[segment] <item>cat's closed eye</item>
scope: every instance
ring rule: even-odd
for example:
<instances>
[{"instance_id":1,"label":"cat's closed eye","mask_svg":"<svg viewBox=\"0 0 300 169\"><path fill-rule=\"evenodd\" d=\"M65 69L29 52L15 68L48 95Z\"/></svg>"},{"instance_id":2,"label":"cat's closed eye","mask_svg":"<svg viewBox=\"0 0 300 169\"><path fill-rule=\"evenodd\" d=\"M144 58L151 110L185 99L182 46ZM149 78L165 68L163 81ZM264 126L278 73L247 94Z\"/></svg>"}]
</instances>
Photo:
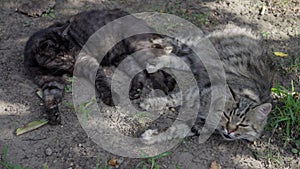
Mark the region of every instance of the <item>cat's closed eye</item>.
<instances>
[{"instance_id":1,"label":"cat's closed eye","mask_svg":"<svg viewBox=\"0 0 300 169\"><path fill-rule=\"evenodd\" d=\"M240 124L237 126L242 127L248 127L250 125L244 124Z\"/></svg>"}]
</instances>

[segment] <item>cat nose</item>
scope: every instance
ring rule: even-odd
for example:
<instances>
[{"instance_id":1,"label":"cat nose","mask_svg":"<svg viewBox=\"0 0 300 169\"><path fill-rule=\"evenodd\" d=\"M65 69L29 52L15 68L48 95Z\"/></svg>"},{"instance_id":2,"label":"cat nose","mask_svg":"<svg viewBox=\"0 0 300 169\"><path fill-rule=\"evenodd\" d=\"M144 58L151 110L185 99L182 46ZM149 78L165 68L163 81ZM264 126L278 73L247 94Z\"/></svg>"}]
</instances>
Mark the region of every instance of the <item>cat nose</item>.
<instances>
[{"instance_id":1,"label":"cat nose","mask_svg":"<svg viewBox=\"0 0 300 169\"><path fill-rule=\"evenodd\" d=\"M234 132L235 131L231 129L227 129L228 134L230 134Z\"/></svg>"},{"instance_id":2,"label":"cat nose","mask_svg":"<svg viewBox=\"0 0 300 169\"><path fill-rule=\"evenodd\" d=\"M232 132L236 131L236 126L231 124L228 124L227 126L227 130L228 134L232 133Z\"/></svg>"}]
</instances>

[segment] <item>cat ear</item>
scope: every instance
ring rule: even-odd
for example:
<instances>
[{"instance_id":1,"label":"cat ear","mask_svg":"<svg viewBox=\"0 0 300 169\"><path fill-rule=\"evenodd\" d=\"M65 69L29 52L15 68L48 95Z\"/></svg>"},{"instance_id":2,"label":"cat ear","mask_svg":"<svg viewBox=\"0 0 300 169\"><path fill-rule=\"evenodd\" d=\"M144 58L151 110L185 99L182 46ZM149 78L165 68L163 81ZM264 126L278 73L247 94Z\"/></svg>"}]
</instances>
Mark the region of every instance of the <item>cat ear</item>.
<instances>
[{"instance_id":1,"label":"cat ear","mask_svg":"<svg viewBox=\"0 0 300 169\"><path fill-rule=\"evenodd\" d=\"M69 23L68 25L68 22L64 24L60 23L62 24L56 24L56 27L55 25L51 26L54 28L51 30L59 36L64 37L66 36L68 31L69 31L70 25Z\"/></svg>"},{"instance_id":2,"label":"cat ear","mask_svg":"<svg viewBox=\"0 0 300 169\"><path fill-rule=\"evenodd\" d=\"M258 120L262 120L266 119L268 115L271 111L272 107L272 104L270 103L265 103L263 104L258 106L254 109L256 116L256 117Z\"/></svg>"},{"instance_id":3,"label":"cat ear","mask_svg":"<svg viewBox=\"0 0 300 169\"><path fill-rule=\"evenodd\" d=\"M60 35L63 37L66 37L67 35L68 30L69 32L70 25L70 23L68 26L64 28Z\"/></svg>"}]
</instances>

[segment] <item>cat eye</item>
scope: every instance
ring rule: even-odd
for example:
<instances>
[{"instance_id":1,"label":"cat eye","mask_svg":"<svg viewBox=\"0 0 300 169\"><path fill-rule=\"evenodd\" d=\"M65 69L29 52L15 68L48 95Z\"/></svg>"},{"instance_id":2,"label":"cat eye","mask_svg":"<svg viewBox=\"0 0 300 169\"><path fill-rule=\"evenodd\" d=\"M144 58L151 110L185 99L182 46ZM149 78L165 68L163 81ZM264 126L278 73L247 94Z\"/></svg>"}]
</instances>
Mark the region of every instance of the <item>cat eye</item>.
<instances>
[{"instance_id":1,"label":"cat eye","mask_svg":"<svg viewBox=\"0 0 300 169\"><path fill-rule=\"evenodd\" d=\"M151 47L152 48L161 49L165 49L159 44L152 44Z\"/></svg>"}]
</instances>

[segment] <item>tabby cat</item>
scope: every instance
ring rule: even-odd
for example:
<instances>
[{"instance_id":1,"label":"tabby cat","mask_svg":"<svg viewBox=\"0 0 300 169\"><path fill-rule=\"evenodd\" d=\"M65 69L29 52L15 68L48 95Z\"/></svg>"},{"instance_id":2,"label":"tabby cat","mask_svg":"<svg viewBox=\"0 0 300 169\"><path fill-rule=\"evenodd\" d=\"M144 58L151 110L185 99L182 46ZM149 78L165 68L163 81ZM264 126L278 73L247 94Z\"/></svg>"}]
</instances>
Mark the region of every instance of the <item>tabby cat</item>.
<instances>
[{"instance_id":1,"label":"tabby cat","mask_svg":"<svg viewBox=\"0 0 300 169\"><path fill-rule=\"evenodd\" d=\"M129 15L129 13L118 9L112 10L95 10L80 13L72 17L67 22L56 23L45 29L38 31L31 36L26 45L24 55L25 59L24 63L29 75L32 75L36 83L42 88L43 94L43 99L50 124L59 124L61 120L58 105L61 101L66 81L63 77L64 74L72 74L74 70L74 66L77 55L93 33L108 23L121 17ZM126 57L134 52L153 48L152 39L162 38L159 34L150 33L146 34L141 34L129 37L124 39L115 45L105 56L100 65L97 59L90 56L81 57L77 63L77 69L75 72L77 76L87 77L95 86L99 99L108 105L114 105L110 88L110 84L103 70L102 66L116 66ZM130 93L130 98L136 98L137 91L144 86L145 79L149 78L157 82L154 78L163 79L170 79L169 75L161 71L154 76L145 71L138 74L133 80ZM155 31L143 21L132 16L131 19L136 24L129 29L142 28L151 32ZM145 62L139 59L134 65L130 65L125 71L135 71L135 67L140 65L138 62ZM163 82L156 86L165 90L169 90L170 83L167 85ZM93 71L98 72L95 79L89 73ZM125 30L130 28L122 28ZM111 30L113 34L115 30Z\"/></svg>"},{"instance_id":2,"label":"tabby cat","mask_svg":"<svg viewBox=\"0 0 300 169\"><path fill-rule=\"evenodd\" d=\"M220 30L215 31L203 38L204 41L209 40L213 45L219 55L221 61L225 72L227 85L225 94L226 98L224 109L220 111L221 118L216 130L227 140L232 140L243 139L253 141L261 135L272 107L270 93L273 76L273 67L267 55L265 55L260 37L247 28L242 28L231 24ZM220 84L211 85L207 70L202 62L198 60L196 54L178 41L168 39L169 43L178 50L174 50L173 53L155 58L149 61L147 69L148 72L154 72L162 68L170 68L182 71L187 71L186 67L179 66L175 59L171 61L174 54L185 61L189 65L196 78L198 86L195 86L186 91L182 91L182 96L187 98L181 98L181 93L174 93L166 97L148 98L144 100L140 103L140 107L148 111L154 111L162 109L162 107L174 107L181 106L184 100L191 100L195 96L196 88L199 89L200 102L199 115L200 119L207 119L212 91L221 87ZM149 129L142 135L142 139L146 144L150 144L170 140L174 138L182 138L187 135L199 134L199 130L194 127L190 130L191 126L187 123L181 123L183 124L173 125L164 132L158 132L158 129Z\"/></svg>"}]
</instances>

